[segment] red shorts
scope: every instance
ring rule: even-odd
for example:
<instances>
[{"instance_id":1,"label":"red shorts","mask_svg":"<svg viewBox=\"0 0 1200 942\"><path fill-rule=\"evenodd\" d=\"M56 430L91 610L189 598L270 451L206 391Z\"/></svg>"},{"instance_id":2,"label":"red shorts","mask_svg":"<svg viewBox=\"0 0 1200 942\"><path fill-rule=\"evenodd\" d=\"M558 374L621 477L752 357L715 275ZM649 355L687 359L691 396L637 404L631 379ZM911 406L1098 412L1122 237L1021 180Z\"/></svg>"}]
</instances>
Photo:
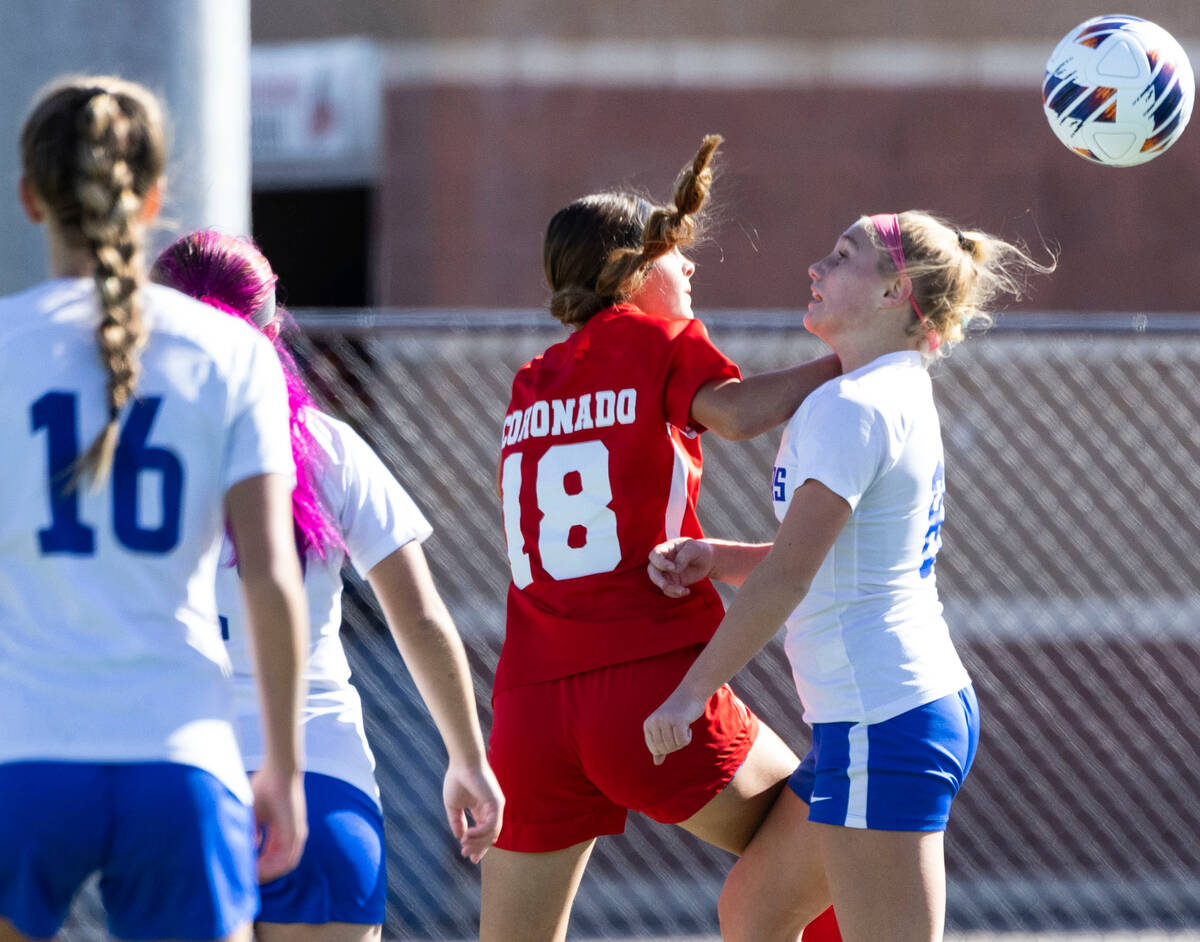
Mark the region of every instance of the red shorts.
<instances>
[{"instance_id":1,"label":"red shorts","mask_svg":"<svg viewBox=\"0 0 1200 942\"><path fill-rule=\"evenodd\" d=\"M511 851L548 853L600 835L623 833L627 810L635 810L663 823L680 823L699 811L731 781L758 735L759 721L726 684L709 699L704 716L693 725L693 741L656 767L644 742L644 719L667 698L693 662L702 646L693 646L659 656L590 671L547 682L507 689L493 698L494 716L488 757L506 796L503 827L495 846Z\"/></svg>"}]
</instances>

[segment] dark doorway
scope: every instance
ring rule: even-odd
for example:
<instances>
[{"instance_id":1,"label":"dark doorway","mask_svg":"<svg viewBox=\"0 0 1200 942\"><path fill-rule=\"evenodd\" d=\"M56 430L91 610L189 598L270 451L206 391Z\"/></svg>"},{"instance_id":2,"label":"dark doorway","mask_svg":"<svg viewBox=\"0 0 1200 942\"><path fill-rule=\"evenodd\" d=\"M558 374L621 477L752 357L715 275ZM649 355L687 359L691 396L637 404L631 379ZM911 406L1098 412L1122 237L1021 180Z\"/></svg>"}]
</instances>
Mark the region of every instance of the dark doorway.
<instances>
[{"instance_id":1,"label":"dark doorway","mask_svg":"<svg viewBox=\"0 0 1200 942\"><path fill-rule=\"evenodd\" d=\"M366 186L320 189L256 191L252 197L253 236L279 276L281 302L291 308L312 307L364 307L370 303L370 191Z\"/></svg>"}]
</instances>

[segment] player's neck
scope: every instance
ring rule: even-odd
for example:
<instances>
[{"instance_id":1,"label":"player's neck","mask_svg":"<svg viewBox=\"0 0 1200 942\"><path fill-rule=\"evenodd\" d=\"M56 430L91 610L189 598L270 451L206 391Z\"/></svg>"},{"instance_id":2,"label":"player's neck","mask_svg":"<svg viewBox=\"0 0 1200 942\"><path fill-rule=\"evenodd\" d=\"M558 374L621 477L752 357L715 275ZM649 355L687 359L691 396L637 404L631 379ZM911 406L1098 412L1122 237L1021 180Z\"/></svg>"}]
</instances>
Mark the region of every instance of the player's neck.
<instances>
[{"instance_id":1,"label":"player's neck","mask_svg":"<svg viewBox=\"0 0 1200 942\"><path fill-rule=\"evenodd\" d=\"M843 338L834 348L841 363L843 375L849 373L887 354L916 349L913 339L906 336L899 338L861 337Z\"/></svg>"},{"instance_id":2,"label":"player's neck","mask_svg":"<svg viewBox=\"0 0 1200 942\"><path fill-rule=\"evenodd\" d=\"M46 233L47 241L47 260L49 273L52 278L82 277L91 275L96 263L86 248L71 244L51 227L47 227Z\"/></svg>"}]
</instances>

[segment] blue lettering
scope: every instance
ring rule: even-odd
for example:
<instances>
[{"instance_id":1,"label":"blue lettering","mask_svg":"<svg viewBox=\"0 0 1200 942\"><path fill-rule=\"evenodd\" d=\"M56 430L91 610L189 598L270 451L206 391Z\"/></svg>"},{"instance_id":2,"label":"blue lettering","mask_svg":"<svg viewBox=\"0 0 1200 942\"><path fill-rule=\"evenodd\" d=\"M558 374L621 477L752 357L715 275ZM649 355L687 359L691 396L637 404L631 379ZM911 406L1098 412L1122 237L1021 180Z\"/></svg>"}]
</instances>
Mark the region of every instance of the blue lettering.
<instances>
[{"instance_id":1,"label":"blue lettering","mask_svg":"<svg viewBox=\"0 0 1200 942\"><path fill-rule=\"evenodd\" d=\"M932 497L928 517L928 527L922 552L922 563L919 571L921 578L926 578L933 573L935 558L941 546L940 530L944 520L944 499L945 489L943 464L939 462L932 481Z\"/></svg>"}]
</instances>

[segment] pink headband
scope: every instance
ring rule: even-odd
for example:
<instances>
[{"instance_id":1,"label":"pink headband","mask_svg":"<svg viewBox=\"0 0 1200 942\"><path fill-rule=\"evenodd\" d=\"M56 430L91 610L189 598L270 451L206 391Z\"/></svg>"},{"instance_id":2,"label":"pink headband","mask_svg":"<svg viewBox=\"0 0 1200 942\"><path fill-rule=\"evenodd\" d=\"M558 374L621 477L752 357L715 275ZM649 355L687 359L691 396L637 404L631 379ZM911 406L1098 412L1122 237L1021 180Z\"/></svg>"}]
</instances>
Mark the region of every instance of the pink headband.
<instances>
[{"instance_id":1,"label":"pink headband","mask_svg":"<svg viewBox=\"0 0 1200 942\"><path fill-rule=\"evenodd\" d=\"M868 217L889 253L898 273L907 279L906 265L902 247L900 227L897 214L876 214ZM940 344L941 338L932 324L919 308L912 293L911 279L908 279L910 288L910 302L919 321L926 332L929 351L934 352Z\"/></svg>"}]
</instances>

